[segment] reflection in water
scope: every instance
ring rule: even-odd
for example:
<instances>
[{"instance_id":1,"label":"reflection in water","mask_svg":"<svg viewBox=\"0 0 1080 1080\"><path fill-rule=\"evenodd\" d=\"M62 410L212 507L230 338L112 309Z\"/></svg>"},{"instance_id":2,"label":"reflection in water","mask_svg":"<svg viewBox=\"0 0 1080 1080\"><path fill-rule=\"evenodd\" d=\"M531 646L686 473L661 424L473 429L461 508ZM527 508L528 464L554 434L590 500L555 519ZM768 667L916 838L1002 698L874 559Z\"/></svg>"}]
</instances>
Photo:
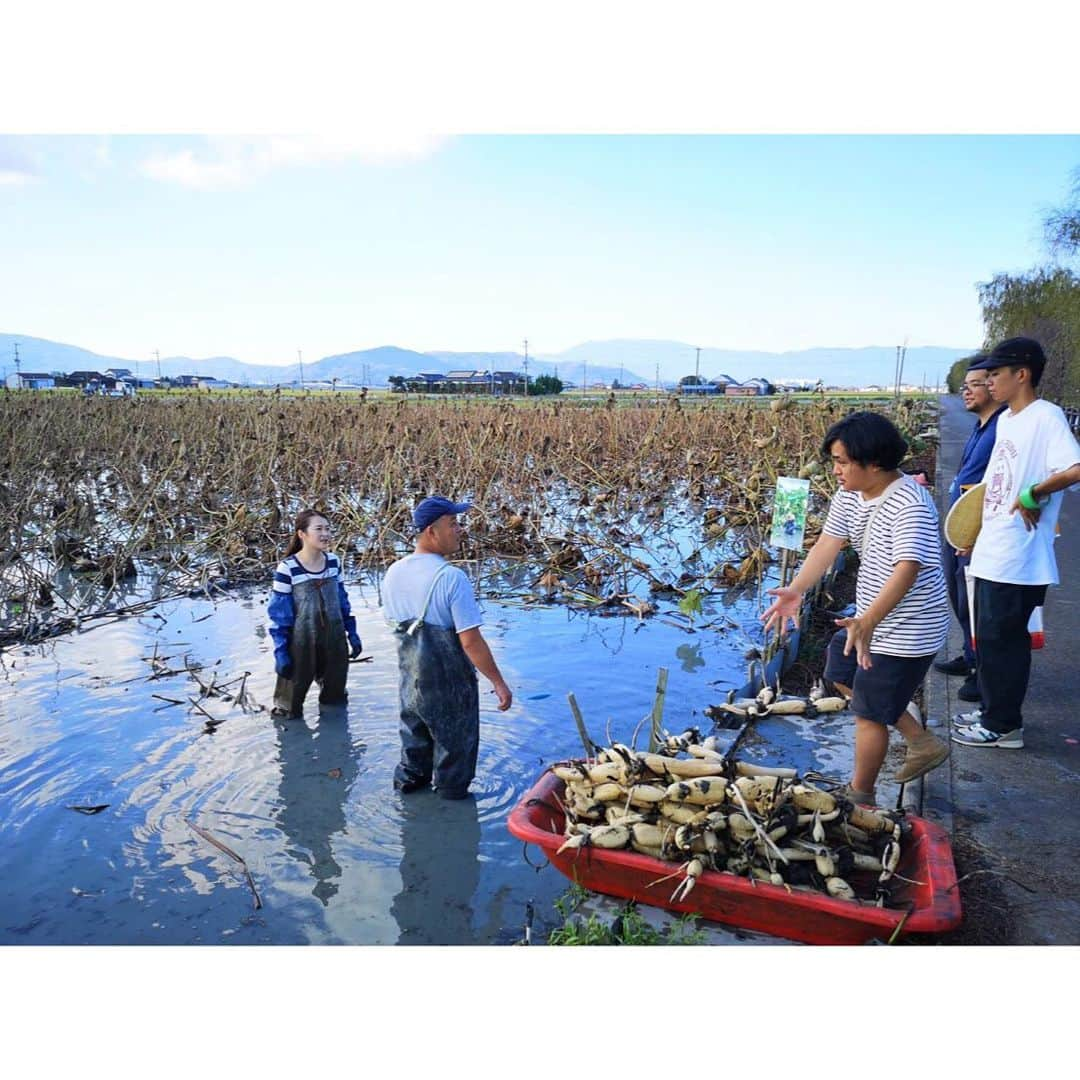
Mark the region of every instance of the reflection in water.
<instances>
[{"instance_id":1,"label":"reflection in water","mask_svg":"<svg viewBox=\"0 0 1080 1080\"><path fill-rule=\"evenodd\" d=\"M331 838L346 831L345 801L358 772L358 762L365 749L364 745L352 746L349 732L347 707L321 705L318 726L313 731L301 719L275 723L281 772L277 823L289 840L285 850L289 855L308 867L315 883L312 893L326 906L338 891L342 868L334 858Z\"/></svg>"},{"instance_id":2,"label":"reflection in water","mask_svg":"<svg viewBox=\"0 0 1080 1080\"><path fill-rule=\"evenodd\" d=\"M675 653L681 664L682 670L686 672L691 673L700 668L705 666L706 661L703 657L700 644L689 645L684 643L678 646Z\"/></svg>"},{"instance_id":3,"label":"reflection in water","mask_svg":"<svg viewBox=\"0 0 1080 1080\"><path fill-rule=\"evenodd\" d=\"M399 928L398 944L480 944L473 930L473 897L479 882L480 866L478 859L480 832L477 804L472 796L459 800L443 800L430 790L403 797L402 826L403 855L400 870L402 886L390 908Z\"/></svg>"}]
</instances>

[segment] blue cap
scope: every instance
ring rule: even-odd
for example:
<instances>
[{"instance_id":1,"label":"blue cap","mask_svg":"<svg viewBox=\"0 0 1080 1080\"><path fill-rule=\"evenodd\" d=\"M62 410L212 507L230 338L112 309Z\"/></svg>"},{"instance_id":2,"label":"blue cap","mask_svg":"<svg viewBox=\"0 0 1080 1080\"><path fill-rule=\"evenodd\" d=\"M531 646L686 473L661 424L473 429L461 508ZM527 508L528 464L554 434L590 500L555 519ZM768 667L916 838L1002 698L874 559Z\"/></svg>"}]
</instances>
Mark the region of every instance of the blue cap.
<instances>
[{"instance_id":1,"label":"blue cap","mask_svg":"<svg viewBox=\"0 0 1080 1080\"><path fill-rule=\"evenodd\" d=\"M472 503L455 503L441 496L433 496L424 499L419 503L413 512L412 518L414 526L421 531L425 529L439 518L446 515L455 515L466 512L472 508Z\"/></svg>"}]
</instances>

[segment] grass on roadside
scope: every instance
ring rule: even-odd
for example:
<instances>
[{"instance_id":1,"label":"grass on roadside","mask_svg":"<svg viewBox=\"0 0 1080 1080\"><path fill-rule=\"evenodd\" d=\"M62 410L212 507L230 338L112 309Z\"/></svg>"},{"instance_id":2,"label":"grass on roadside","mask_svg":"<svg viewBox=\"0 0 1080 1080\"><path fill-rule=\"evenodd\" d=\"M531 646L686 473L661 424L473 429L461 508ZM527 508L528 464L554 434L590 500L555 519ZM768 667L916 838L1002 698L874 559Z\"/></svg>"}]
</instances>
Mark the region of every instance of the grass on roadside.
<instances>
[{"instance_id":1,"label":"grass on roadside","mask_svg":"<svg viewBox=\"0 0 1080 1080\"><path fill-rule=\"evenodd\" d=\"M595 913L583 918L578 912L581 905L591 894L575 881L563 896L555 901L555 907L565 923L551 932L547 941L548 945L698 945L706 943L706 935L696 927L696 915L683 915L663 931L657 930L642 917L633 901L628 902L610 924Z\"/></svg>"}]
</instances>

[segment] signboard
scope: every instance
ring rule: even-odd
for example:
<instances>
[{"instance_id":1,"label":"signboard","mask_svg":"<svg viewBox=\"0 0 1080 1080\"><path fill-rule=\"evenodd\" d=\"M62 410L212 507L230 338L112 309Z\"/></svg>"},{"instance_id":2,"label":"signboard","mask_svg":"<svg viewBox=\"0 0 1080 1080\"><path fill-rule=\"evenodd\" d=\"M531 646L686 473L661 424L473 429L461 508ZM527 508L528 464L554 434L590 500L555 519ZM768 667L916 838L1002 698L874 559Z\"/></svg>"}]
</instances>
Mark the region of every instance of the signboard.
<instances>
[{"instance_id":1,"label":"signboard","mask_svg":"<svg viewBox=\"0 0 1080 1080\"><path fill-rule=\"evenodd\" d=\"M778 477L775 491L770 544L775 547L797 551L801 551L803 546L810 486L810 480L787 477Z\"/></svg>"}]
</instances>

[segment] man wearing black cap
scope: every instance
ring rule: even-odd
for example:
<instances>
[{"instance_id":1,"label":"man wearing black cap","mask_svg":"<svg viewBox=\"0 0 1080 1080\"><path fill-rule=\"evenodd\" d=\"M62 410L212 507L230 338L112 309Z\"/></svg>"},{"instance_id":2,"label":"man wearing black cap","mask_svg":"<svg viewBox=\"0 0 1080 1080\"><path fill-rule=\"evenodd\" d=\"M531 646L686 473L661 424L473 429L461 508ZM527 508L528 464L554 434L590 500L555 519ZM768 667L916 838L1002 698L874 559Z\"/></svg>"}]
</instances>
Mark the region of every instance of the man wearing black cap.
<instances>
[{"instance_id":1,"label":"man wearing black cap","mask_svg":"<svg viewBox=\"0 0 1080 1080\"><path fill-rule=\"evenodd\" d=\"M962 452L959 467L948 492L949 506L953 505L965 491L981 482L994 444L998 417L1008 406L991 399L985 370L976 366L986 359L986 353L979 353L970 360L961 389L963 405L967 411L974 414L977 421ZM980 701L975 670L975 660L964 570L970 561L970 555L959 555L947 541L943 546L943 565L950 602L963 634L963 653L950 660L933 664L937 670L948 675L963 675L967 678L958 691L958 697L965 701Z\"/></svg>"},{"instance_id":2,"label":"man wearing black cap","mask_svg":"<svg viewBox=\"0 0 1080 1080\"><path fill-rule=\"evenodd\" d=\"M476 670L491 681L501 712L509 708L513 697L480 630L483 618L466 574L446 560L460 548L462 528L456 517L472 508L436 495L422 500L412 514L417 533L414 553L391 564L383 581L382 600L387 618L394 624L399 654L402 757L394 776L394 787L406 793L433 784L441 798L463 799L475 774L479 739L479 704Z\"/></svg>"},{"instance_id":3,"label":"man wearing black cap","mask_svg":"<svg viewBox=\"0 0 1080 1080\"><path fill-rule=\"evenodd\" d=\"M1053 543L1064 490L1080 484L1080 449L1060 408L1038 397L1036 389L1046 363L1041 345L1031 338L1019 337L1004 340L969 370L985 370L991 398L1008 406L998 419L996 438L984 478L986 485L981 528L971 555L971 572L975 580L975 624L977 676L983 709L970 723L957 724L951 739L963 745L1016 749L1024 746L1021 708L1028 684L1031 661L1028 625L1033 610L1044 602L1047 586L1059 582Z\"/></svg>"}]
</instances>

